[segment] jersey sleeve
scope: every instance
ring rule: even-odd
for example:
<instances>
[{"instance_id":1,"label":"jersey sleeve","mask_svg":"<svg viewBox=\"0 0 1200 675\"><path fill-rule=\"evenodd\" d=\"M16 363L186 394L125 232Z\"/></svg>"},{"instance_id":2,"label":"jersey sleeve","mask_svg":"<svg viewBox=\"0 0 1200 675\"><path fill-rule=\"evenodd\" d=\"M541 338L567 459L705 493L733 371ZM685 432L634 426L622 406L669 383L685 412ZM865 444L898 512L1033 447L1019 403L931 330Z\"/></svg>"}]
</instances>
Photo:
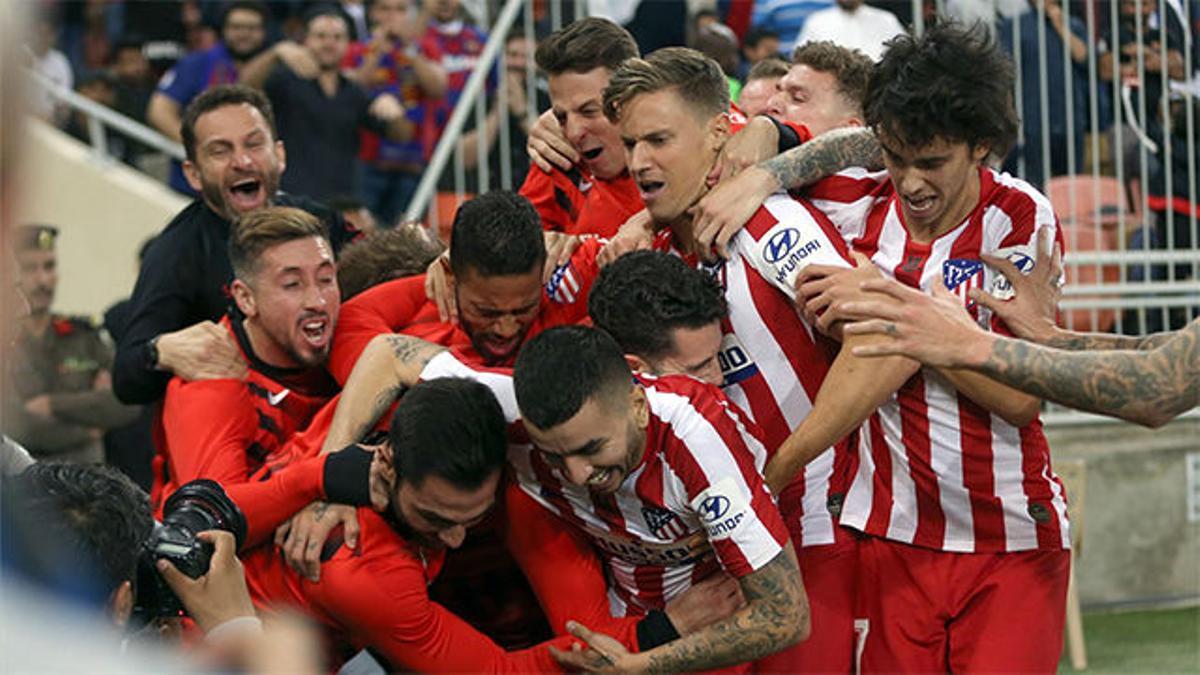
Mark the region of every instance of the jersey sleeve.
<instances>
[{"instance_id":1,"label":"jersey sleeve","mask_svg":"<svg viewBox=\"0 0 1200 675\"><path fill-rule=\"evenodd\" d=\"M674 425L675 442L668 448L667 461L683 483L689 508L696 514L719 561L728 573L738 579L758 570L776 557L788 543L788 531L761 476L760 459L765 460L767 451L751 421L721 397L692 397L690 404L696 411Z\"/></svg>"},{"instance_id":2,"label":"jersey sleeve","mask_svg":"<svg viewBox=\"0 0 1200 675\"><path fill-rule=\"evenodd\" d=\"M185 57L161 77L156 90L174 101L182 107L192 100L205 88L204 71L202 60L203 54L194 54Z\"/></svg>"},{"instance_id":3,"label":"jersey sleeve","mask_svg":"<svg viewBox=\"0 0 1200 675\"><path fill-rule=\"evenodd\" d=\"M862 235L865 231L867 217L887 186L888 175L886 171L871 172L861 168L854 168L843 171L821 180L811 186L803 193L810 203L827 216L846 241Z\"/></svg>"},{"instance_id":4,"label":"jersey sleeve","mask_svg":"<svg viewBox=\"0 0 1200 675\"><path fill-rule=\"evenodd\" d=\"M507 652L463 620L429 598L424 571L410 555L377 556L359 564L349 564L344 560L338 565L323 566L321 583L310 586L310 596L347 631L382 653L394 669L415 672L560 672L545 643L517 652ZM553 644L567 650L573 639L560 637Z\"/></svg>"},{"instance_id":5,"label":"jersey sleeve","mask_svg":"<svg viewBox=\"0 0 1200 675\"><path fill-rule=\"evenodd\" d=\"M324 498L323 474L328 454L291 464L280 471L263 470L248 480L236 482L223 482L223 487L230 498L240 509L245 517L247 527L243 550L266 541L276 528L310 503Z\"/></svg>"},{"instance_id":6,"label":"jersey sleeve","mask_svg":"<svg viewBox=\"0 0 1200 675\"><path fill-rule=\"evenodd\" d=\"M997 204L1008 216L1010 228L998 243L985 241L983 252L991 255L1009 260L1021 273L1028 274L1033 270L1037 257L1038 233L1044 229L1048 230L1052 247L1056 245L1065 248L1062 232L1058 219L1046 197L1030 189L1030 191L1009 191ZM987 292L1001 300L1010 300L1014 295L1012 285L1002 273L988 266L985 280ZM992 314L987 325L993 331L1009 337L1015 336L1000 318ZM1059 276L1059 284L1065 280L1065 276Z\"/></svg>"},{"instance_id":7,"label":"jersey sleeve","mask_svg":"<svg viewBox=\"0 0 1200 675\"><path fill-rule=\"evenodd\" d=\"M446 351L433 356L422 371L419 380L424 381L447 377L458 377L472 380L487 386L499 403L505 416L506 424L511 425L519 423L520 417L513 386L511 368L492 368L469 365L451 351Z\"/></svg>"},{"instance_id":8,"label":"jersey sleeve","mask_svg":"<svg viewBox=\"0 0 1200 675\"><path fill-rule=\"evenodd\" d=\"M426 301L424 286L425 274L386 282L375 286L355 296L341 307L328 364L329 371L339 383L344 385L360 355L372 338L379 334L397 332L411 323Z\"/></svg>"},{"instance_id":9,"label":"jersey sleeve","mask_svg":"<svg viewBox=\"0 0 1200 675\"><path fill-rule=\"evenodd\" d=\"M539 215L544 230L562 232L568 231L572 228L582 202L582 196L566 175L554 168L548 174L532 163L524 181L519 189L518 193L530 201Z\"/></svg>"},{"instance_id":10,"label":"jersey sleeve","mask_svg":"<svg viewBox=\"0 0 1200 675\"><path fill-rule=\"evenodd\" d=\"M849 268L853 266L845 240L829 220L812 206L784 195L777 195L768 199L737 236L734 243L749 266L756 270L761 276L790 298L794 296L794 285L801 271L810 264L818 264Z\"/></svg>"},{"instance_id":11,"label":"jersey sleeve","mask_svg":"<svg viewBox=\"0 0 1200 675\"><path fill-rule=\"evenodd\" d=\"M577 323L587 317L587 301L591 288L599 274L598 254L605 242L595 237L588 237L583 240L568 262L555 270L546 284L544 291L549 304L542 310L548 314L546 325L563 325Z\"/></svg>"},{"instance_id":12,"label":"jersey sleeve","mask_svg":"<svg viewBox=\"0 0 1200 675\"><path fill-rule=\"evenodd\" d=\"M574 528L560 519L531 497L515 483L510 482L506 488L507 529L506 543L530 583L553 630L558 634L563 634L567 620L575 620L595 631L604 633L620 641L631 651L638 651L637 628L640 618L613 618L607 592L607 584L602 564L588 541Z\"/></svg>"},{"instance_id":13,"label":"jersey sleeve","mask_svg":"<svg viewBox=\"0 0 1200 675\"><path fill-rule=\"evenodd\" d=\"M248 387L240 380L226 379L189 382L175 377L169 385L162 412L162 422L166 443L166 456L172 481L178 485L200 478L207 478L223 484L241 483L247 480L249 469L246 452L253 442L258 424L256 408Z\"/></svg>"}]
</instances>

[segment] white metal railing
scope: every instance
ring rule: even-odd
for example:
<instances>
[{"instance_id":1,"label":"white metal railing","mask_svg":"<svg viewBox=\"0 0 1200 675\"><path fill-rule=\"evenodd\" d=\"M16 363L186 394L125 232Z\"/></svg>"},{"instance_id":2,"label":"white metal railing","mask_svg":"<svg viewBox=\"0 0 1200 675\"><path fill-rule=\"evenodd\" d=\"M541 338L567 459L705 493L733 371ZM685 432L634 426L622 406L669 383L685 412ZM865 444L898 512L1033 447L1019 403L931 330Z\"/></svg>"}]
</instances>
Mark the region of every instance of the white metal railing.
<instances>
[{"instance_id":1,"label":"white metal railing","mask_svg":"<svg viewBox=\"0 0 1200 675\"><path fill-rule=\"evenodd\" d=\"M31 85L48 93L52 98L76 111L83 112L87 116L89 137L94 154L98 159L107 160L111 159L107 146L105 128L109 127L170 157L182 161L185 157L183 147L155 130L114 110L87 98L55 82L32 70L25 70L26 74L31 80Z\"/></svg>"}]
</instances>

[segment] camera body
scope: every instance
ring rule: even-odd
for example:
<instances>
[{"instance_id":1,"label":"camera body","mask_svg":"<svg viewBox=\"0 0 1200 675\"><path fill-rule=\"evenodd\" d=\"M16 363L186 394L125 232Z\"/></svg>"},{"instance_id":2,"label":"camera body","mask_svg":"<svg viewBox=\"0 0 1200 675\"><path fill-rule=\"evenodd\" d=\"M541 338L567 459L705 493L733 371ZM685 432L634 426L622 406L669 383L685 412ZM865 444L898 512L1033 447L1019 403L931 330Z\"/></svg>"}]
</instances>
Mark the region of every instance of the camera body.
<instances>
[{"instance_id":1,"label":"camera body","mask_svg":"<svg viewBox=\"0 0 1200 675\"><path fill-rule=\"evenodd\" d=\"M143 545L139 555L133 615L143 624L153 619L186 615L186 611L175 594L158 572L156 564L159 559L166 559L189 577L198 578L208 572L213 550L212 544L197 538L198 533L209 530L223 530L234 534L239 548L244 541L246 529L245 517L216 481L201 479L186 483L170 496L164 505L162 523L156 522L150 537Z\"/></svg>"}]
</instances>

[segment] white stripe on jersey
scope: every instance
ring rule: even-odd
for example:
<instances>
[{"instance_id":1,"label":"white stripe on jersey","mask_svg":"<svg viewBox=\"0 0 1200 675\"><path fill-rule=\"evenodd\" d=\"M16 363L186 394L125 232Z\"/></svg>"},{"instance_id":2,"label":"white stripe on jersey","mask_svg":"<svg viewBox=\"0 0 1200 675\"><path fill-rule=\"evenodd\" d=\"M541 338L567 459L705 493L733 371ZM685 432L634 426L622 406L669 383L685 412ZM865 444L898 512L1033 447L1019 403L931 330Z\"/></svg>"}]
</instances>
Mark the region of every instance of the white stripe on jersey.
<instances>
[{"instance_id":1,"label":"white stripe on jersey","mask_svg":"<svg viewBox=\"0 0 1200 675\"><path fill-rule=\"evenodd\" d=\"M958 392L932 369L922 368L923 392L916 387L909 395L912 415L924 408L924 424L928 425L929 463L937 478L933 485L940 514L917 513L918 491L926 489L913 478L905 430L901 408L895 397L876 412L875 420L889 445L890 479L882 486L874 476L886 468L874 464L872 452L881 452L868 424L861 429L857 471L844 504L841 523L863 529L886 522L882 536L913 544L926 516L944 518L944 530L932 536L934 519L924 524L926 541L916 543L952 551L1021 550L1070 545L1063 490L1050 470L1043 437L1037 428L1022 432L992 413L981 419L958 403ZM947 268L961 270L960 283L980 284L985 291L1001 293L1007 283L997 271L985 264L977 275L970 273L970 261L977 261L981 252L1007 257L1025 271L1021 263L1033 261L1038 229L1058 227L1049 200L1021 180L988 170L980 174L993 184L988 190L979 232L966 222L937 240L923 253L918 246L913 260L906 260L908 238L891 185L871 192L888 202L872 204L873 195L857 196L872 188L861 180L886 181L886 174L869 174L857 170L839 174L840 179L814 189L822 197L812 202L826 211L849 239L867 246L874 240L873 262L889 276L921 270L919 285L926 292L947 277ZM981 490L978 460L990 461L991 495ZM979 306L979 323L990 327L990 312ZM971 479L966 476L964 460L969 456L976 462ZM1039 524L1058 529L1050 544ZM883 209L882 222L873 219L868 228L868 213ZM882 505L891 502L887 515L871 513ZM1039 512L1046 504L1052 513L1043 518ZM979 239L958 241L970 232ZM972 490L979 490L976 501L972 503ZM891 494L875 494L883 487ZM965 261L947 265L950 259Z\"/></svg>"},{"instance_id":2,"label":"white stripe on jersey","mask_svg":"<svg viewBox=\"0 0 1200 675\"><path fill-rule=\"evenodd\" d=\"M646 397L653 423L668 427L679 442L668 447L649 449L654 452L626 479L612 499L624 525L616 528L598 513L598 505L587 488L569 483L560 471L548 466L529 442L510 440L508 455L521 488L545 507L583 529L604 558L610 577L609 598L613 616L623 616L636 607L639 613L663 606L667 601L691 587L697 572L717 565L712 549L695 559L689 545L692 539L705 531L705 525L692 505L689 490L702 495L720 486L731 486L734 492L720 495L737 505L739 494L746 506L738 523L718 539L730 538L752 569L758 569L776 556L782 548L750 503L754 494L719 431L684 395L671 391L671 383L657 378L644 378ZM486 384L498 398L510 425L520 421L510 374L474 367L445 352L433 358L422 372L421 380L443 377L466 377ZM722 413L732 420L742 443L750 450L753 467L761 473L768 451L747 427L736 409L720 401ZM704 477L704 484L689 484L670 463L682 453L689 455ZM640 481L651 467L661 468L661 501L651 501L639 489ZM654 532L647 522L649 509L669 523ZM543 485L538 476L548 476L553 481Z\"/></svg>"}]
</instances>

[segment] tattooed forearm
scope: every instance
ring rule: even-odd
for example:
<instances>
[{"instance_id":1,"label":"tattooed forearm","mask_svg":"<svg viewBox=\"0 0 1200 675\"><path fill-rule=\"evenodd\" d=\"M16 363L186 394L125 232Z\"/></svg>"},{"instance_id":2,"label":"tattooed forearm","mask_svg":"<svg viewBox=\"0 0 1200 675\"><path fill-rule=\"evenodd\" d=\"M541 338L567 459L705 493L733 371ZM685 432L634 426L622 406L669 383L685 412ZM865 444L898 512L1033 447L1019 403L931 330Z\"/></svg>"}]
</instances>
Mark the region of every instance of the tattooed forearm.
<instances>
[{"instance_id":1,"label":"tattooed forearm","mask_svg":"<svg viewBox=\"0 0 1200 675\"><path fill-rule=\"evenodd\" d=\"M981 371L997 380L1032 394L1078 409L1114 416L1148 426L1157 427L1200 403L1200 318L1149 350L1120 350L1068 352L1016 340L997 339Z\"/></svg>"},{"instance_id":2,"label":"tattooed forearm","mask_svg":"<svg viewBox=\"0 0 1200 675\"><path fill-rule=\"evenodd\" d=\"M1043 342L1047 346L1070 351L1107 350L1140 350L1147 351L1155 349L1171 340L1176 336L1175 332L1162 332L1144 336L1130 336L1094 333L1079 333L1068 331L1060 331L1055 336Z\"/></svg>"},{"instance_id":3,"label":"tattooed forearm","mask_svg":"<svg viewBox=\"0 0 1200 675\"><path fill-rule=\"evenodd\" d=\"M781 650L807 637L809 630L809 609L799 570L790 544L771 561L758 570L740 579L747 606L730 616L687 636L645 653L649 660L648 672L665 673L711 669L754 660Z\"/></svg>"},{"instance_id":4,"label":"tattooed forearm","mask_svg":"<svg viewBox=\"0 0 1200 675\"><path fill-rule=\"evenodd\" d=\"M395 334L381 334L371 340L361 354L345 384L321 452L332 452L360 439L396 399L406 386L411 386L419 380L421 372L430 360L444 348L410 336Z\"/></svg>"},{"instance_id":5,"label":"tattooed forearm","mask_svg":"<svg viewBox=\"0 0 1200 675\"><path fill-rule=\"evenodd\" d=\"M820 135L797 147L763 162L759 165L773 175L785 189L804 187L844 169L859 166L875 170L883 167L880 147L870 129L857 128L834 129Z\"/></svg>"},{"instance_id":6,"label":"tattooed forearm","mask_svg":"<svg viewBox=\"0 0 1200 675\"><path fill-rule=\"evenodd\" d=\"M415 337L399 334L388 334L386 339L398 366L406 369L411 373L414 369L417 373L426 365L431 358L445 349L445 348Z\"/></svg>"}]
</instances>

